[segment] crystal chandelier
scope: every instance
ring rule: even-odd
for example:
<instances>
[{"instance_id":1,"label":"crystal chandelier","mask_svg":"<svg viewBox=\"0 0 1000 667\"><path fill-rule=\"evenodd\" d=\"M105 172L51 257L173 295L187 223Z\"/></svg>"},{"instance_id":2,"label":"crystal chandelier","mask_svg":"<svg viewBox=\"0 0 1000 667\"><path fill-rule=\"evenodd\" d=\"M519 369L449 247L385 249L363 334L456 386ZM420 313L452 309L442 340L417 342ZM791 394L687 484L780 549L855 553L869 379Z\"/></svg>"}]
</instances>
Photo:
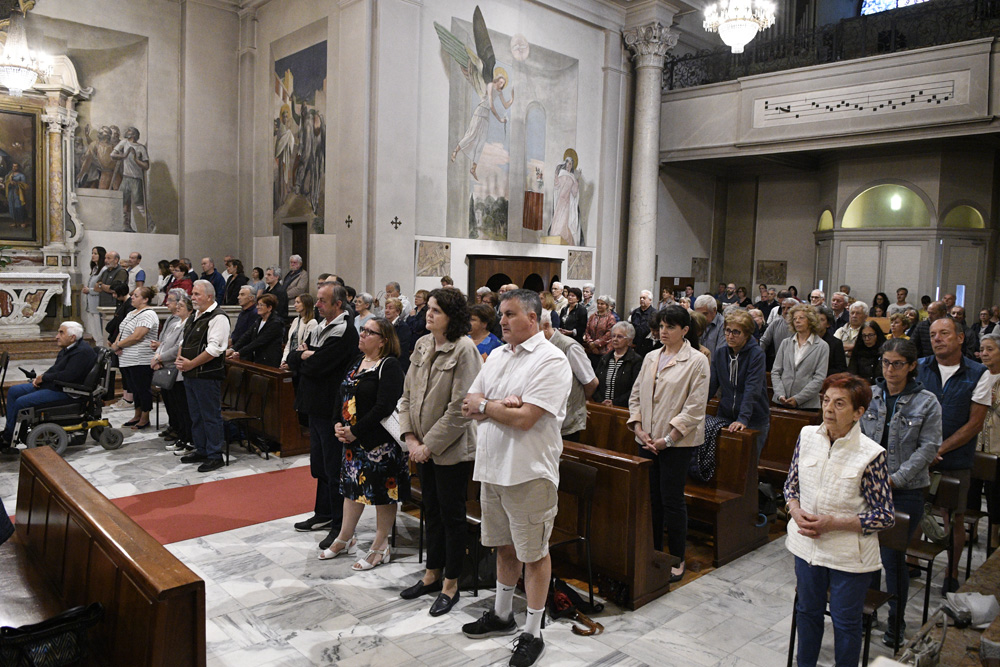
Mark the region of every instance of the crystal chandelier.
<instances>
[{"instance_id":1,"label":"crystal chandelier","mask_svg":"<svg viewBox=\"0 0 1000 667\"><path fill-rule=\"evenodd\" d=\"M15 10L11 13L6 42L0 55L0 86L7 88L11 97L21 97L24 90L30 89L40 77L45 78L52 72L52 64L49 58L43 54L32 51L28 47L24 23L24 15L19 11Z\"/></svg>"},{"instance_id":2,"label":"crystal chandelier","mask_svg":"<svg viewBox=\"0 0 1000 667\"><path fill-rule=\"evenodd\" d=\"M767 0L721 0L706 8L703 26L706 31L719 33L723 41L729 46L734 54L742 53L745 45L751 41L759 30L766 29L775 23L775 5Z\"/></svg>"}]
</instances>

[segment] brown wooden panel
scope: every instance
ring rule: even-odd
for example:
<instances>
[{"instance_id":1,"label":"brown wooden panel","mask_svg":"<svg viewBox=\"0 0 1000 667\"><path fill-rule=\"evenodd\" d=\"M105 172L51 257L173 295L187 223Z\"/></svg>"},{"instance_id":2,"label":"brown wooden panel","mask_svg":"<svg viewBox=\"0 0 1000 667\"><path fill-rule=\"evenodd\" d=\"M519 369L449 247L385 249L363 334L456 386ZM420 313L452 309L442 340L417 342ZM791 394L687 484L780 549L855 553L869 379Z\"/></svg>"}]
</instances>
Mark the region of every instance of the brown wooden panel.
<instances>
[{"instance_id":1,"label":"brown wooden panel","mask_svg":"<svg viewBox=\"0 0 1000 667\"><path fill-rule=\"evenodd\" d=\"M243 385L244 392L252 376L262 376L268 379L268 390L265 410L263 416L263 431L267 437L280 444L279 456L287 456L309 452L309 441L298 420L298 415L294 408L294 391L291 372L268 366L239 360L225 362L244 369ZM252 423L251 428L260 428L260 423Z\"/></svg>"},{"instance_id":2,"label":"brown wooden panel","mask_svg":"<svg viewBox=\"0 0 1000 667\"><path fill-rule=\"evenodd\" d=\"M33 487L35 479L34 475L28 474L19 474L18 481L17 497L15 507L16 528L22 533L22 538L25 542L31 526L31 502L33 495Z\"/></svg>"},{"instance_id":3,"label":"brown wooden panel","mask_svg":"<svg viewBox=\"0 0 1000 667\"><path fill-rule=\"evenodd\" d=\"M151 646L150 641L157 635L148 631L154 626L155 616L155 609L152 603L128 574L124 573L118 578L117 603L115 609L116 621L113 644L113 664L149 664Z\"/></svg>"},{"instance_id":4,"label":"brown wooden panel","mask_svg":"<svg viewBox=\"0 0 1000 667\"><path fill-rule=\"evenodd\" d=\"M508 276L513 283L523 287L526 278L532 274L537 274L542 280L544 285L547 289L556 276L562 277L562 260L558 259L535 257L507 257L476 255L468 255L469 271L470 299L474 297L474 290L480 286L486 285L491 276L502 273Z\"/></svg>"},{"instance_id":5,"label":"brown wooden panel","mask_svg":"<svg viewBox=\"0 0 1000 667\"><path fill-rule=\"evenodd\" d=\"M71 556L63 560L63 577L62 596L68 606L75 606L87 604L87 578L89 569L90 545L92 538L80 521L72 516L68 516L66 539L66 553Z\"/></svg>"},{"instance_id":6,"label":"brown wooden panel","mask_svg":"<svg viewBox=\"0 0 1000 667\"><path fill-rule=\"evenodd\" d=\"M113 559L95 540L90 543L87 579L87 601L92 602L100 602L106 611L104 619L97 629L96 641L99 647L98 652L104 655L112 655L116 636L115 629L118 619L116 602L117 590L118 569Z\"/></svg>"},{"instance_id":7,"label":"brown wooden panel","mask_svg":"<svg viewBox=\"0 0 1000 667\"><path fill-rule=\"evenodd\" d=\"M193 665L204 666L206 659L204 582L199 581L200 594L194 595L184 595L171 598L168 604L160 606L156 621L155 642L151 654L150 665L157 667L171 667L175 665Z\"/></svg>"},{"instance_id":8,"label":"brown wooden panel","mask_svg":"<svg viewBox=\"0 0 1000 667\"><path fill-rule=\"evenodd\" d=\"M48 508L51 494L49 490L41 480L36 479L31 488L31 510L27 528L27 546L41 556L44 552L45 526L48 515Z\"/></svg>"},{"instance_id":9,"label":"brown wooden panel","mask_svg":"<svg viewBox=\"0 0 1000 667\"><path fill-rule=\"evenodd\" d=\"M50 500L46 531L45 548L43 556L45 563L45 568L51 575L53 581L58 591L63 592L63 564L66 553L66 537L69 512L63 503L54 495Z\"/></svg>"},{"instance_id":10,"label":"brown wooden panel","mask_svg":"<svg viewBox=\"0 0 1000 667\"><path fill-rule=\"evenodd\" d=\"M523 219L523 228L536 231L541 231L543 223L543 208L544 194L537 192L525 192L524 198Z\"/></svg>"}]
</instances>

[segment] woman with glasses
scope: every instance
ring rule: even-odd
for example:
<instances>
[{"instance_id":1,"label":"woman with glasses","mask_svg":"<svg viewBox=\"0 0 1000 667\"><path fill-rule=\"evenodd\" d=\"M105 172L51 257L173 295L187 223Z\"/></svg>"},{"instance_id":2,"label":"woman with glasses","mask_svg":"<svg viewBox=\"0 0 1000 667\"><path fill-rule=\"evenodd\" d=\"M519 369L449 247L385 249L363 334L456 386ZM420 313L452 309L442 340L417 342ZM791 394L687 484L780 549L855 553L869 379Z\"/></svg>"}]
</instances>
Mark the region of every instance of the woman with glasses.
<instances>
[{"instance_id":1,"label":"woman with glasses","mask_svg":"<svg viewBox=\"0 0 1000 667\"><path fill-rule=\"evenodd\" d=\"M882 345L887 340L879 325L872 321L866 321L861 327L858 337L858 342L855 346L848 363L848 372L863 378L873 385L882 376L882 367L880 361Z\"/></svg>"},{"instance_id":2,"label":"woman with glasses","mask_svg":"<svg viewBox=\"0 0 1000 667\"><path fill-rule=\"evenodd\" d=\"M918 528L923 514L925 492L930 483L929 467L935 458L942 439L942 410L936 396L915 379L918 357L916 346L909 340L893 338L882 344L880 363L882 375L872 387L872 400L861 421L862 432L886 450L892 501L895 508L908 514L910 518L909 531L911 539ZM909 573L905 568L901 571L897 568L895 554L890 550L882 549L882 562L885 570L887 591L897 596L889 601L889 625L882 642L894 648L900 646L905 625L900 618L900 637L895 635L895 623L898 610L897 600L908 600Z\"/></svg>"},{"instance_id":3,"label":"woman with glasses","mask_svg":"<svg viewBox=\"0 0 1000 667\"><path fill-rule=\"evenodd\" d=\"M815 310L811 305L801 304L790 308L784 316L789 328L795 334L781 341L771 372L774 402L785 407L796 409L820 409L820 390L827 375L829 360L829 345L819 336L820 326Z\"/></svg>"},{"instance_id":4,"label":"woman with glasses","mask_svg":"<svg viewBox=\"0 0 1000 667\"><path fill-rule=\"evenodd\" d=\"M680 567L671 569L670 582L680 581L684 575L687 526L687 513L684 491L688 468L695 448L704 442L704 425L710 378L709 359L690 343L691 316L687 310L679 306L668 306L657 313L654 320L663 347L646 355L630 398L628 428L633 431L642 456L654 459L650 471L651 510L654 548L662 552L664 528L667 532L669 553L681 559Z\"/></svg>"},{"instance_id":5,"label":"woman with glasses","mask_svg":"<svg viewBox=\"0 0 1000 667\"><path fill-rule=\"evenodd\" d=\"M758 460L769 430L769 409L766 390L766 356L754 337L755 323L747 311L735 310L725 316L724 331L726 345L718 347L712 355L709 396L713 398L721 388L721 395L717 416L730 422L726 428L734 433L749 428L758 430L757 445Z\"/></svg>"},{"instance_id":6,"label":"woman with glasses","mask_svg":"<svg viewBox=\"0 0 1000 667\"><path fill-rule=\"evenodd\" d=\"M344 498L343 519L338 537L318 556L322 560L332 559L343 553L354 554L357 549L356 527L366 505L376 506L376 532L370 548L352 567L355 571L367 570L390 561L389 534L395 521L400 488L408 489L409 479L407 455L380 422L392 414L403 391L404 377L398 360L399 344L393 327L385 318L373 318L361 328L358 346L362 354L348 371L341 385L342 405L340 419L334 427L336 438L344 443L340 482Z\"/></svg>"},{"instance_id":7,"label":"woman with glasses","mask_svg":"<svg viewBox=\"0 0 1000 667\"><path fill-rule=\"evenodd\" d=\"M591 399L607 406L628 407L630 396L641 367L643 358L631 346L635 333L635 327L629 322L619 322L611 328L611 351L600 358L596 372L598 386Z\"/></svg>"}]
</instances>

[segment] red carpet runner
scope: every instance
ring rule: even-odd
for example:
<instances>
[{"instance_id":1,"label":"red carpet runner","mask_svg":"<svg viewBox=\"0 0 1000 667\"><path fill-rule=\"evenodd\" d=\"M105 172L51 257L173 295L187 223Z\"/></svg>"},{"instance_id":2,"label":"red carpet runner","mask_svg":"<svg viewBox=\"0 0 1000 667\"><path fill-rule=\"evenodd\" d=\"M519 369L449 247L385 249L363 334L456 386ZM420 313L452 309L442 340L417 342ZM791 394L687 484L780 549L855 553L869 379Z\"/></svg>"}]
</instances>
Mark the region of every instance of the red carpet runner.
<instances>
[{"instance_id":1,"label":"red carpet runner","mask_svg":"<svg viewBox=\"0 0 1000 667\"><path fill-rule=\"evenodd\" d=\"M168 544L266 522L307 512L314 508L316 482L311 478L309 465L294 468L174 488L111 500L161 544Z\"/></svg>"}]
</instances>

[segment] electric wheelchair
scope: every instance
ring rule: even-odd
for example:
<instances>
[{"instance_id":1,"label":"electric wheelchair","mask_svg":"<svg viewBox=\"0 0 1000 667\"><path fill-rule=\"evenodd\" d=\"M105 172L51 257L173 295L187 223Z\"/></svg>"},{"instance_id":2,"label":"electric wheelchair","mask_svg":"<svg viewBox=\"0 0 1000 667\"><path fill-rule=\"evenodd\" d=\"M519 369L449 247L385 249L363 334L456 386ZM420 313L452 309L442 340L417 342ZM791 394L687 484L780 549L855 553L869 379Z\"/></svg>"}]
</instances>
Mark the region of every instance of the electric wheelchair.
<instances>
[{"instance_id":1,"label":"electric wheelchair","mask_svg":"<svg viewBox=\"0 0 1000 667\"><path fill-rule=\"evenodd\" d=\"M120 430L112 428L108 419L102 417L103 403L114 380L114 370L112 366L112 352L106 348L99 348L96 365L90 371L82 384L56 382L66 396L65 400L43 405L21 409L18 413L11 445L25 444L28 448L49 446L62 456L69 445L81 445L85 443L88 433L107 450L119 449L125 437Z\"/></svg>"}]
</instances>

